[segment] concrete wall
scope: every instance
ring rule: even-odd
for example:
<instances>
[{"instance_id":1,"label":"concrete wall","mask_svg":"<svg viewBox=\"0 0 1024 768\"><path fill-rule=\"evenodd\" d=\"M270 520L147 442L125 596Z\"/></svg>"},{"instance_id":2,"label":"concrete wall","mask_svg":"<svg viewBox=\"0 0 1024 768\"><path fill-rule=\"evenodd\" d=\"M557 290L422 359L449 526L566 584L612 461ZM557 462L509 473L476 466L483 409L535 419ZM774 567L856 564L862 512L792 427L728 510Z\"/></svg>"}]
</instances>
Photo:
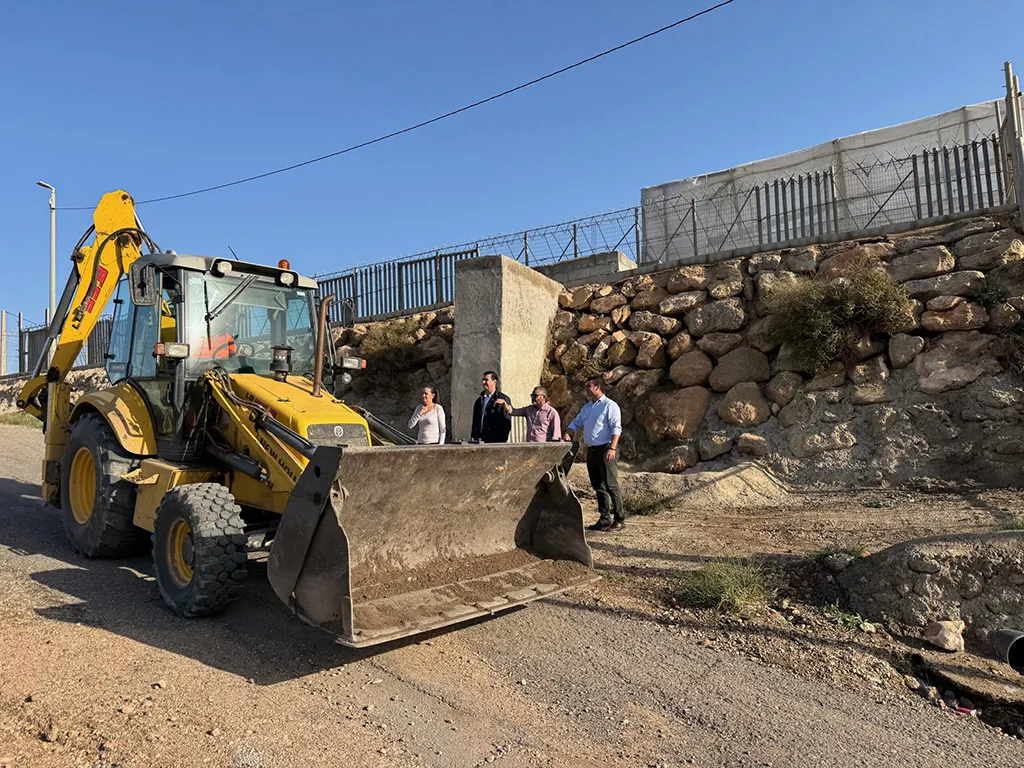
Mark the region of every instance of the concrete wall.
<instances>
[{"instance_id":1,"label":"concrete wall","mask_svg":"<svg viewBox=\"0 0 1024 768\"><path fill-rule=\"evenodd\" d=\"M481 389L480 375L489 368L498 372L502 390L510 396L517 407L528 404L530 391L540 383L543 365L548 348L549 327L558 308L557 300L562 286L531 269L501 255L458 262L456 266L457 319L452 354L452 408L450 433L454 439L469 440L473 404Z\"/></svg>"},{"instance_id":2,"label":"concrete wall","mask_svg":"<svg viewBox=\"0 0 1024 768\"><path fill-rule=\"evenodd\" d=\"M537 266L533 268L551 279L566 285L571 285L592 282L611 282L617 279L617 273L626 270L636 269L637 264L623 253L615 251L592 254L586 257Z\"/></svg>"}]
</instances>

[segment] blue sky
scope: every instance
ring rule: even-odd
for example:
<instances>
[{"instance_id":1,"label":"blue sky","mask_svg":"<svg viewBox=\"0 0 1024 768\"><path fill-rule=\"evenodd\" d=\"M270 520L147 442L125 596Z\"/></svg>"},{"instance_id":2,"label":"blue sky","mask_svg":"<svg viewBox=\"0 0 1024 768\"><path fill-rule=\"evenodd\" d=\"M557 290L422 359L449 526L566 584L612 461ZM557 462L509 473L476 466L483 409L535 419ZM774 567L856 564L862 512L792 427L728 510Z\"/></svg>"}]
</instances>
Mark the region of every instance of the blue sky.
<instances>
[{"instance_id":1,"label":"blue sky","mask_svg":"<svg viewBox=\"0 0 1024 768\"><path fill-rule=\"evenodd\" d=\"M600 61L445 122L333 160L240 187L139 208L143 221L159 244L177 251L226 255L228 244L245 260L272 262L286 256L302 273L322 272L634 204L642 187L719 169L1000 96L1006 58L1024 75L1024 37L1002 33L999 21L1019 18L1017 0L887 0L739 0L716 12ZM159 3L53 0L45 3L4 3L0 28L0 209L6 241L0 307L40 322L47 301L48 209L39 179L57 186L59 206L93 205L105 191L123 187L139 200L216 184L320 155L433 116L580 59L713 4L712 0L620 2L395 2L365 3L236 1ZM58 292L67 276L69 250L91 221L88 211L58 212Z\"/></svg>"}]
</instances>

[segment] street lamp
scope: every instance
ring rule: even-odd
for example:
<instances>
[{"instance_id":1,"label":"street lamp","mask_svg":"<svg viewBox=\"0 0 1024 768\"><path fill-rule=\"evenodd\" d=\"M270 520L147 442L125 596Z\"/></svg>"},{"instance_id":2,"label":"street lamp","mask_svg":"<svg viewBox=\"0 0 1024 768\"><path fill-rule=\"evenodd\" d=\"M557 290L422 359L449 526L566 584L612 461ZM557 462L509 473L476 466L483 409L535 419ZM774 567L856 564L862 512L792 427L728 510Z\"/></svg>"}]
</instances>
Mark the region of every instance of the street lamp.
<instances>
[{"instance_id":1,"label":"street lamp","mask_svg":"<svg viewBox=\"0 0 1024 768\"><path fill-rule=\"evenodd\" d=\"M49 316L51 323L55 315L56 303L55 295L56 281L56 195L54 187L44 182L40 181L36 184L50 191L49 201L50 215L50 265L49 288Z\"/></svg>"}]
</instances>

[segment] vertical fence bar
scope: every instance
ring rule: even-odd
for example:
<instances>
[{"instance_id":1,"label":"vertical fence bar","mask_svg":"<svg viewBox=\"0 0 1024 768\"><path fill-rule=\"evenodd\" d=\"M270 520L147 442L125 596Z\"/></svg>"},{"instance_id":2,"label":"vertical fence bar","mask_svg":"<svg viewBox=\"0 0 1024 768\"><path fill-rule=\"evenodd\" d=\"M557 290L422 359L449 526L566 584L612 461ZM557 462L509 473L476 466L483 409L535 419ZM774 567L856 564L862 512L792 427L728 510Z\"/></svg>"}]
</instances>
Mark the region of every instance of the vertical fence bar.
<instances>
[{"instance_id":1,"label":"vertical fence bar","mask_svg":"<svg viewBox=\"0 0 1024 768\"><path fill-rule=\"evenodd\" d=\"M932 160L934 172L935 188L935 193L938 215L942 216L944 212L942 194L941 178L940 171L938 149L932 150Z\"/></svg>"},{"instance_id":2,"label":"vertical fence bar","mask_svg":"<svg viewBox=\"0 0 1024 768\"><path fill-rule=\"evenodd\" d=\"M925 180L925 190L927 197L927 214L928 218L933 218L934 214L932 201L931 180L931 175L928 155L928 151L924 149L922 156Z\"/></svg>"},{"instance_id":3,"label":"vertical fence bar","mask_svg":"<svg viewBox=\"0 0 1024 768\"><path fill-rule=\"evenodd\" d=\"M691 198L690 211L693 246L693 253L696 258L699 254L699 250L697 236L697 223L695 198ZM668 246L666 245L666 250Z\"/></svg>"},{"instance_id":4,"label":"vertical fence bar","mask_svg":"<svg viewBox=\"0 0 1024 768\"><path fill-rule=\"evenodd\" d=\"M796 195L795 180L791 178L789 183L790 197L790 208L792 215L792 231L794 239L797 235L797 202Z\"/></svg>"},{"instance_id":5,"label":"vertical fence bar","mask_svg":"<svg viewBox=\"0 0 1024 768\"><path fill-rule=\"evenodd\" d=\"M524 249L524 253L525 265L529 267L529 247L528 232L524 231L523 235Z\"/></svg>"},{"instance_id":6,"label":"vertical fence bar","mask_svg":"<svg viewBox=\"0 0 1024 768\"><path fill-rule=\"evenodd\" d=\"M781 183L782 195L782 203L783 209L782 216L784 236L784 240L787 241L790 239L789 216L789 209L787 197L787 180L783 179Z\"/></svg>"},{"instance_id":7,"label":"vertical fence bar","mask_svg":"<svg viewBox=\"0 0 1024 768\"><path fill-rule=\"evenodd\" d=\"M7 310L0 310L0 376L6 375L7 371Z\"/></svg>"},{"instance_id":8,"label":"vertical fence bar","mask_svg":"<svg viewBox=\"0 0 1024 768\"><path fill-rule=\"evenodd\" d=\"M639 211L639 207L634 207L634 228L635 250L635 260L638 265L640 264L642 259L641 250L641 227Z\"/></svg>"},{"instance_id":9,"label":"vertical fence bar","mask_svg":"<svg viewBox=\"0 0 1024 768\"><path fill-rule=\"evenodd\" d=\"M838 198L835 180L835 170L834 166L830 166L829 173L829 191L831 198L833 222L834 231L838 232L840 228L840 221L838 209Z\"/></svg>"},{"instance_id":10,"label":"vertical fence bar","mask_svg":"<svg viewBox=\"0 0 1024 768\"><path fill-rule=\"evenodd\" d=\"M975 185L979 208L985 208L984 196L981 178L981 168L978 153L978 143L976 140L972 142L972 157L976 184Z\"/></svg>"},{"instance_id":11,"label":"vertical fence bar","mask_svg":"<svg viewBox=\"0 0 1024 768\"><path fill-rule=\"evenodd\" d=\"M993 151L995 170L996 174L999 206L1005 204L1003 173L1002 160L1000 154L1000 143L997 135L995 133L992 138L993 144Z\"/></svg>"},{"instance_id":12,"label":"vertical fence bar","mask_svg":"<svg viewBox=\"0 0 1024 768\"><path fill-rule=\"evenodd\" d=\"M762 224L762 215L760 193L759 187L755 187L754 191L755 195L756 208L757 226L758 246L762 247L764 243L764 240Z\"/></svg>"},{"instance_id":13,"label":"vertical fence bar","mask_svg":"<svg viewBox=\"0 0 1024 768\"><path fill-rule=\"evenodd\" d=\"M815 171L814 185L817 210L817 224L820 233L824 233L823 224L821 188L821 182L820 171Z\"/></svg>"},{"instance_id":14,"label":"vertical fence bar","mask_svg":"<svg viewBox=\"0 0 1024 768\"><path fill-rule=\"evenodd\" d=\"M803 176L798 176L799 202L800 228L801 237L806 237L805 214L804 193Z\"/></svg>"},{"instance_id":15,"label":"vertical fence bar","mask_svg":"<svg viewBox=\"0 0 1024 768\"><path fill-rule=\"evenodd\" d=\"M826 226L826 231L830 233L835 232L835 227L832 215L832 208L830 196L829 172L823 173L823 182L824 206Z\"/></svg>"},{"instance_id":16,"label":"vertical fence bar","mask_svg":"<svg viewBox=\"0 0 1024 768\"><path fill-rule=\"evenodd\" d=\"M772 242L772 238L771 215L769 185L766 181L763 188L764 194L765 228L767 237L767 242ZM760 197L761 190L759 189L758 193Z\"/></svg>"},{"instance_id":17,"label":"vertical fence bar","mask_svg":"<svg viewBox=\"0 0 1024 768\"><path fill-rule=\"evenodd\" d=\"M775 212L776 235L775 242L782 241L780 214L779 179L775 179L774 184Z\"/></svg>"},{"instance_id":18,"label":"vertical fence bar","mask_svg":"<svg viewBox=\"0 0 1024 768\"><path fill-rule=\"evenodd\" d=\"M573 258L576 259L579 257L578 240L578 236L577 223L573 223L572 234L573 254Z\"/></svg>"},{"instance_id":19,"label":"vertical fence bar","mask_svg":"<svg viewBox=\"0 0 1024 768\"><path fill-rule=\"evenodd\" d=\"M912 157L912 173L914 188L916 213L916 217L919 221L922 217L922 211L920 189L920 185L917 156L915 153Z\"/></svg>"},{"instance_id":20,"label":"vertical fence bar","mask_svg":"<svg viewBox=\"0 0 1024 768\"><path fill-rule=\"evenodd\" d=\"M958 209L960 213L964 211L964 205L963 182L960 155L960 150L959 146L953 146L954 167L956 176L958 200Z\"/></svg>"},{"instance_id":21,"label":"vertical fence bar","mask_svg":"<svg viewBox=\"0 0 1024 768\"><path fill-rule=\"evenodd\" d=\"M987 136L982 142L986 184L989 201L989 207L995 206L995 201L993 191L992 179L989 155L988 141Z\"/></svg>"},{"instance_id":22,"label":"vertical fence bar","mask_svg":"<svg viewBox=\"0 0 1024 768\"><path fill-rule=\"evenodd\" d=\"M951 214L954 210L952 184L950 169L949 148L943 148L943 159L946 184L946 192L947 208Z\"/></svg>"},{"instance_id":23,"label":"vertical fence bar","mask_svg":"<svg viewBox=\"0 0 1024 768\"><path fill-rule=\"evenodd\" d=\"M23 337L23 319L22 312L18 312L18 372L21 373L25 372L26 366L24 362L25 359Z\"/></svg>"},{"instance_id":24,"label":"vertical fence bar","mask_svg":"<svg viewBox=\"0 0 1024 768\"><path fill-rule=\"evenodd\" d=\"M815 209L813 181L812 176L808 172L807 179L807 190L808 212L809 232L812 237L815 235Z\"/></svg>"},{"instance_id":25,"label":"vertical fence bar","mask_svg":"<svg viewBox=\"0 0 1024 768\"><path fill-rule=\"evenodd\" d=\"M968 197L968 207L971 211L975 208L974 201L973 187L971 173L969 146L964 144L961 148L963 157L964 171Z\"/></svg>"}]
</instances>

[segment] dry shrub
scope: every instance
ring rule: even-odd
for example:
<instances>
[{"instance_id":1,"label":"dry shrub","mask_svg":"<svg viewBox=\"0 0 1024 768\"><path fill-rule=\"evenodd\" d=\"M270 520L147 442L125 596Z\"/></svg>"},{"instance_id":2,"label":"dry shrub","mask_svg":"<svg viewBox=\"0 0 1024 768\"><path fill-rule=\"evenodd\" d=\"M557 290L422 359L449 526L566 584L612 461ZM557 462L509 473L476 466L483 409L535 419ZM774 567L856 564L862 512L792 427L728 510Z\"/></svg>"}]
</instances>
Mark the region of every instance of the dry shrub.
<instances>
[{"instance_id":1,"label":"dry shrub","mask_svg":"<svg viewBox=\"0 0 1024 768\"><path fill-rule=\"evenodd\" d=\"M850 362L859 340L873 333L892 333L903 325L913 309L906 290L883 269L876 258L866 257L850 267L845 276L827 281L801 276L794 282L777 286L765 298L765 310L771 317L768 334L775 343L786 343L792 347L796 362L815 374L836 361Z\"/></svg>"},{"instance_id":2,"label":"dry shrub","mask_svg":"<svg viewBox=\"0 0 1024 768\"><path fill-rule=\"evenodd\" d=\"M33 416L23 411L14 411L0 415L0 424L7 425L13 425L41 429L42 422Z\"/></svg>"},{"instance_id":3,"label":"dry shrub","mask_svg":"<svg viewBox=\"0 0 1024 768\"><path fill-rule=\"evenodd\" d=\"M600 376L611 368L610 363L605 359L600 359L588 358L573 375L574 379L579 382L585 382L592 378Z\"/></svg>"},{"instance_id":4,"label":"dry shrub","mask_svg":"<svg viewBox=\"0 0 1024 768\"><path fill-rule=\"evenodd\" d=\"M410 369L414 367L414 343L411 335L421 326L413 318L406 318L398 320L383 322L370 326L359 347L359 354L367 360L367 370L365 375L374 389L391 390L402 384Z\"/></svg>"}]
</instances>

